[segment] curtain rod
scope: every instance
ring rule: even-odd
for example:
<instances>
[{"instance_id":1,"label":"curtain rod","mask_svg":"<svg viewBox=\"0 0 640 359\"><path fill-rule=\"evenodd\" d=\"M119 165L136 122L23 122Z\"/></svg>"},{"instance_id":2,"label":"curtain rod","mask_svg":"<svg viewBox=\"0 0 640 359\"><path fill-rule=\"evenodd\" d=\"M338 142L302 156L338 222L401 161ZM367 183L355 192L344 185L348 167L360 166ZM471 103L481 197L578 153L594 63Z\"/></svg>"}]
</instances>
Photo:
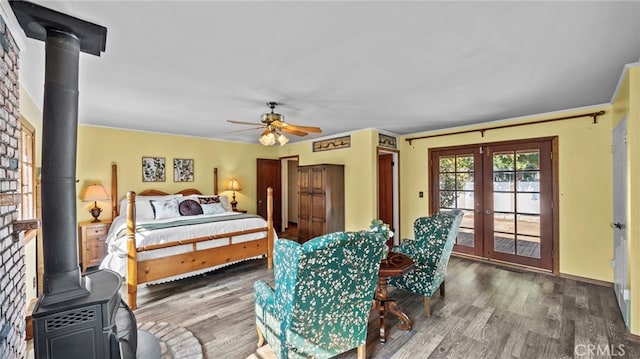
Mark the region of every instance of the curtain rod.
<instances>
[{"instance_id":1,"label":"curtain rod","mask_svg":"<svg viewBox=\"0 0 640 359\"><path fill-rule=\"evenodd\" d=\"M511 124L499 126L484 128L460 131L438 134L415 137L404 139L411 145L413 140L425 139L429 138L453 135L469 133L476 132L480 132L482 137L484 137L484 133L489 130L500 129L521 126L544 123L563 120L586 117L593 117L593 124L597 124L597 117L605 114L605 111L599 111L597 112L587 113L583 114L563 117L542 120L523 123Z\"/></svg>"}]
</instances>

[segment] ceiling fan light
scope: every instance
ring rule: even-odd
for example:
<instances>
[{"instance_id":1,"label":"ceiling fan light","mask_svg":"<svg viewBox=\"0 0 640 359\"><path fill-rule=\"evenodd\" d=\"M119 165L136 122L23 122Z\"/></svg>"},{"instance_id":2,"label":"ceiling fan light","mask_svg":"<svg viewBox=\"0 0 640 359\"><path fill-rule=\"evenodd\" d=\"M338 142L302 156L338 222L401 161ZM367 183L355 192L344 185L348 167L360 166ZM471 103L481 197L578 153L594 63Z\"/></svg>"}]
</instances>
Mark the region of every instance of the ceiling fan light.
<instances>
[{"instance_id":1,"label":"ceiling fan light","mask_svg":"<svg viewBox=\"0 0 640 359\"><path fill-rule=\"evenodd\" d=\"M259 138L259 141L262 145L267 146L273 145L276 143L276 139L273 133L271 132L268 133L263 135Z\"/></svg>"},{"instance_id":2,"label":"ceiling fan light","mask_svg":"<svg viewBox=\"0 0 640 359\"><path fill-rule=\"evenodd\" d=\"M282 134L280 134L278 138L278 143L279 141L280 146L284 146L285 144L289 142L289 139Z\"/></svg>"}]
</instances>

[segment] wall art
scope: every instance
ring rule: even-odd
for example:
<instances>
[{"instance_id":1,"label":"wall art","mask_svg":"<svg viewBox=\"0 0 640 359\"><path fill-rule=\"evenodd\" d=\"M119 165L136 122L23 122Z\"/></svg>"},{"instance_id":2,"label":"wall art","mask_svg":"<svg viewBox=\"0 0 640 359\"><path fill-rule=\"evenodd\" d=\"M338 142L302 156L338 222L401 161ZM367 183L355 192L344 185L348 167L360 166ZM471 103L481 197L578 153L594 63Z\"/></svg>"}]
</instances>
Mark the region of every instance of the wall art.
<instances>
[{"instance_id":1,"label":"wall art","mask_svg":"<svg viewBox=\"0 0 640 359\"><path fill-rule=\"evenodd\" d=\"M165 182L165 158L161 157L142 157L142 178L143 182Z\"/></svg>"},{"instance_id":2,"label":"wall art","mask_svg":"<svg viewBox=\"0 0 640 359\"><path fill-rule=\"evenodd\" d=\"M194 159L173 159L174 182L194 182Z\"/></svg>"}]
</instances>

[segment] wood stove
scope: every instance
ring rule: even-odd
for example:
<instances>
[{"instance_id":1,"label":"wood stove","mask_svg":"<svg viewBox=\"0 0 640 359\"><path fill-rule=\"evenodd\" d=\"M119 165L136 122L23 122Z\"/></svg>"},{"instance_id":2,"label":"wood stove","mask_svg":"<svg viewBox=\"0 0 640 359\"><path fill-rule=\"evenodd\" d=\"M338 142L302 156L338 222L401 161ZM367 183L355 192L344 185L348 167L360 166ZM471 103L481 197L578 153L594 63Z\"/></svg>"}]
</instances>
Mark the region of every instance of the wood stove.
<instances>
[{"instance_id":1,"label":"wood stove","mask_svg":"<svg viewBox=\"0 0 640 359\"><path fill-rule=\"evenodd\" d=\"M11 6L27 36L45 42L46 55L43 114L42 153L42 216L44 267L44 293L39 298L33 313L35 358L135 358L137 349L137 331L135 317L120 296L121 277L114 272L103 270L82 276L78 264L76 202L76 163L78 108L78 69L80 52L99 56L105 49L107 28L25 1L10 1Z\"/></svg>"}]
</instances>

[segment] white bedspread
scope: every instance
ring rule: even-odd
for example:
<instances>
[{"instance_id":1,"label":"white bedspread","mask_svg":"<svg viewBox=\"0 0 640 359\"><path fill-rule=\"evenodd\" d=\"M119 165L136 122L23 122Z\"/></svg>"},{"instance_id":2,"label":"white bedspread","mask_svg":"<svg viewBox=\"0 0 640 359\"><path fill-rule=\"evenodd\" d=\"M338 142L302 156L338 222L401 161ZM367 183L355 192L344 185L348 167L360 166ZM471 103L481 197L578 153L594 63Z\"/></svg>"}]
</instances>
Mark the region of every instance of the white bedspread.
<instances>
[{"instance_id":1,"label":"white bedspread","mask_svg":"<svg viewBox=\"0 0 640 359\"><path fill-rule=\"evenodd\" d=\"M236 232L256 228L263 228L267 226L267 222L262 218L257 217L253 218L243 218L159 229L151 231L142 231L136 234L136 247L173 242L180 240L202 237L214 234ZM126 216L118 216L113 221L106 239L108 254L100 265L101 269L107 268L115 271L124 277L127 272L127 239L126 235L116 239L116 234L126 228ZM157 258L192 251L192 244L183 245L138 253L138 260L144 260ZM229 245L229 239L223 238L201 242L196 245L198 250ZM238 243L264 238L265 232L256 232L232 237L232 243ZM231 262L223 265L218 266L164 279L155 283L167 281L194 275L231 264ZM242 213L226 212L222 214L209 215L187 216L182 218L233 216L237 215L242 217ZM173 222L176 218L158 220L138 219L135 224L140 225L148 223Z\"/></svg>"}]
</instances>

